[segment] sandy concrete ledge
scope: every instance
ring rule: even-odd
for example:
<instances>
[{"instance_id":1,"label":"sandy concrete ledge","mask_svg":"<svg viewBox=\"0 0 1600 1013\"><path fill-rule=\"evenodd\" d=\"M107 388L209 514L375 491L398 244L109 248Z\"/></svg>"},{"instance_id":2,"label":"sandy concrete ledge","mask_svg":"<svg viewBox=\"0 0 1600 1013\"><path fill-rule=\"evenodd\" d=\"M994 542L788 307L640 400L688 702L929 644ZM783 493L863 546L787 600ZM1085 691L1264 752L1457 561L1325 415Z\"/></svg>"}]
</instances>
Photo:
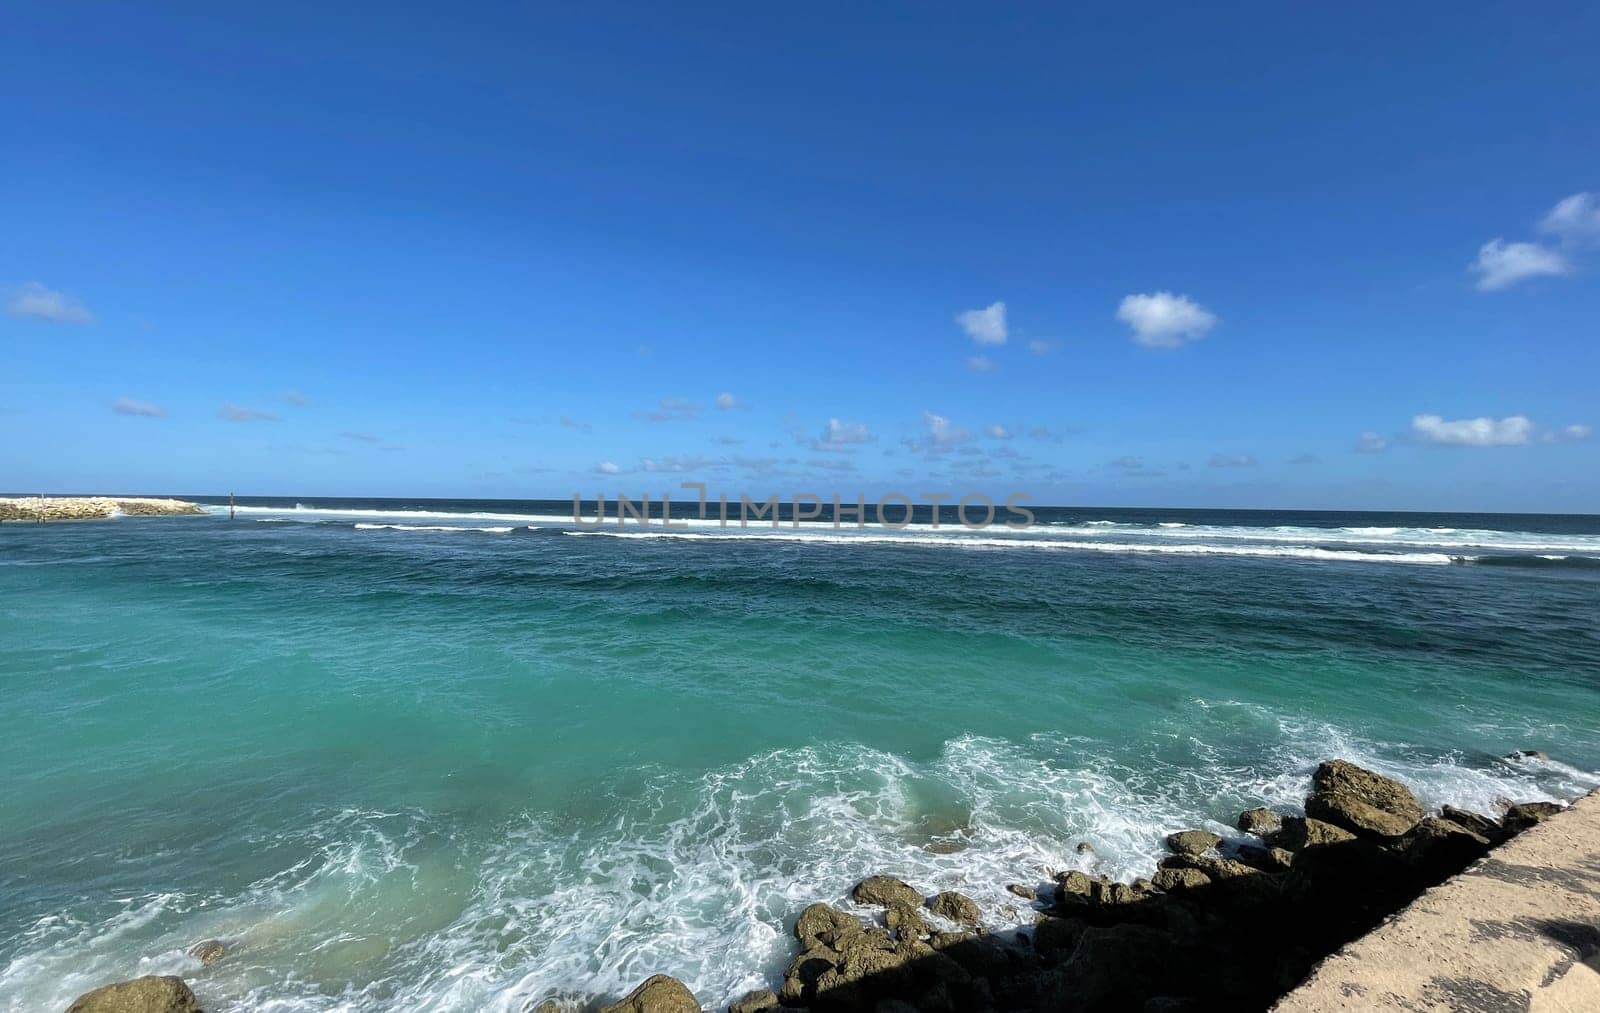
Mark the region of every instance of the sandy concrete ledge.
<instances>
[{"instance_id":1,"label":"sandy concrete ledge","mask_svg":"<svg viewBox=\"0 0 1600 1013\"><path fill-rule=\"evenodd\" d=\"M1273 1009L1286 1012L1388 1009L1412 1011L1600 1011L1600 792L1593 793L1559 814L1512 839L1460 875L1432 889L1369 934L1345 946L1320 964L1303 984L1285 996Z\"/></svg>"},{"instance_id":2,"label":"sandy concrete ledge","mask_svg":"<svg viewBox=\"0 0 1600 1013\"><path fill-rule=\"evenodd\" d=\"M204 510L196 504L175 499L127 497L14 497L0 499L0 521L50 521L104 519L118 514L147 516L204 514Z\"/></svg>"}]
</instances>

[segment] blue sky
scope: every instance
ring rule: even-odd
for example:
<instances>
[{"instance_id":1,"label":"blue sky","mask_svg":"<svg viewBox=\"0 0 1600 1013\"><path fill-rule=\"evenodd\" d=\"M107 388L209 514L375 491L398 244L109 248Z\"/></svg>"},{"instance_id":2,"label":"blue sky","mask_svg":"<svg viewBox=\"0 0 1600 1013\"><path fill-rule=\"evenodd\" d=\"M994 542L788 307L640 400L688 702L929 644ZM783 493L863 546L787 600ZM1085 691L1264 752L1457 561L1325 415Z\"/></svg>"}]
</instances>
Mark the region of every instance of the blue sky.
<instances>
[{"instance_id":1,"label":"blue sky","mask_svg":"<svg viewBox=\"0 0 1600 1013\"><path fill-rule=\"evenodd\" d=\"M9 207L1 236L0 489L533 497L672 489L687 479L732 492L1026 491L1037 503L1584 511L1600 505L1600 97L1600 9L1591 4L1347 6L952 6L370 5L27 5L10 8L0 40L0 183Z\"/></svg>"}]
</instances>

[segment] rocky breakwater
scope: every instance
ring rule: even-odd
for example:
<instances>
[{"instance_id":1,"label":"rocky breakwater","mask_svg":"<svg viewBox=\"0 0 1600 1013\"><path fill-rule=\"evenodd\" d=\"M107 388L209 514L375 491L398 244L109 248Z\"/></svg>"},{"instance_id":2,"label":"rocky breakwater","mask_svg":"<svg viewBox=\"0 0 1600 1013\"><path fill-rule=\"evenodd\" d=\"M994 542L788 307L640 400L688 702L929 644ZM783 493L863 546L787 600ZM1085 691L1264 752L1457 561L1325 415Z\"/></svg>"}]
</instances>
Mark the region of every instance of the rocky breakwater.
<instances>
[{"instance_id":1,"label":"rocky breakwater","mask_svg":"<svg viewBox=\"0 0 1600 1013\"><path fill-rule=\"evenodd\" d=\"M1237 836L1183 829L1166 837L1169 851L1149 876L1127 884L1079 871L1061 873L1048 883L1008 883L1007 890L1032 904L1033 923L1007 932L985 931L978 903L955 891L928 895L896 877L876 874L854 885L851 910L815 902L799 913L793 928L798 950L774 990L753 991L729 1005L727 1013L989 1013L993 1011L1161 1011L1264 1008L1303 980L1317 962L1515 835L1565 808L1549 802L1507 803L1499 819L1448 807L1431 816L1405 785L1340 759L1319 765L1302 815L1255 809L1239 814ZM197 1013L194 998L177 978L143 978L81 996L68 1013ZM698 1013L702 1005L682 982L660 973L599 1013ZM593 1005L550 998L530 1008L535 1013L593 1010ZM118 990L137 989L141 1005L129 1005ZM202 959L222 955L218 943Z\"/></svg>"},{"instance_id":2,"label":"rocky breakwater","mask_svg":"<svg viewBox=\"0 0 1600 1013\"><path fill-rule=\"evenodd\" d=\"M200 515L206 512L194 503L173 499L158 498L72 497L16 497L0 499L0 521L49 521L105 519L118 515L143 516Z\"/></svg>"}]
</instances>

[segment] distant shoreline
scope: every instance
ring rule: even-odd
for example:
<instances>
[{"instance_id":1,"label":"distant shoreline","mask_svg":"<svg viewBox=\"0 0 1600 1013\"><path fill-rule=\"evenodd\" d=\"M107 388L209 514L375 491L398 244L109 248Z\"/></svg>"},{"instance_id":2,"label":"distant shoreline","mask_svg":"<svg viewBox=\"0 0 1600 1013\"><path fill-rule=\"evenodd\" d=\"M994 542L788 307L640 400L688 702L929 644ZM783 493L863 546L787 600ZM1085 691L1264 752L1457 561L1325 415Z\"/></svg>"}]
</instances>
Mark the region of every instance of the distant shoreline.
<instances>
[{"instance_id":1,"label":"distant shoreline","mask_svg":"<svg viewBox=\"0 0 1600 1013\"><path fill-rule=\"evenodd\" d=\"M204 514L205 510L194 503L177 499L132 497L125 498L76 496L72 497L24 497L0 498L0 521L48 522L105 519L120 515L141 516L183 516Z\"/></svg>"}]
</instances>

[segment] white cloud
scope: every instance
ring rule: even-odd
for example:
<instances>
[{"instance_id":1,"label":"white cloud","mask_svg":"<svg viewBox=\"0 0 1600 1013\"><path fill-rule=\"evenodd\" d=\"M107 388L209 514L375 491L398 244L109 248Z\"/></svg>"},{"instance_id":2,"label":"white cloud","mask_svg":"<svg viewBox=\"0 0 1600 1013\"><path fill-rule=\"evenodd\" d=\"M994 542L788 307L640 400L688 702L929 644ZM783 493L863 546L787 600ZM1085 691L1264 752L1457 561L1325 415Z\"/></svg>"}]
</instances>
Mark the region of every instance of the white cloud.
<instances>
[{"instance_id":1,"label":"white cloud","mask_svg":"<svg viewBox=\"0 0 1600 1013\"><path fill-rule=\"evenodd\" d=\"M1011 439L1013 434L1007 427L1001 424L995 424L988 427L986 431L991 438L1003 440Z\"/></svg>"},{"instance_id":2,"label":"white cloud","mask_svg":"<svg viewBox=\"0 0 1600 1013\"><path fill-rule=\"evenodd\" d=\"M968 370L975 372L990 372L996 369L998 364L993 360L987 356L981 355L977 355L966 358L966 366Z\"/></svg>"},{"instance_id":3,"label":"white cloud","mask_svg":"<svg viewBox=\"0 0 1600 1013\"><path fill-rule=\"evenodd\" d=\"M1044 355L1053 350L1053 344L1049 341L1042 339L1031 339L1027 344L1028 351L1036 355Z\"/></svg>"},{"instance_id":4,"label":"white cloud","mask_svg":"<svg viewBox=\"0 0 1600 1013\"><path fill-rule=\"evenodd\" d=\"M663 398L658 403L658 410L643 414L647 420L654 423L661 423L675 421L691 421L698 418L703 410L703 406L680 398Z\"/></svg>"},{"instance_id":5,"label":"white cloud","mask_svg":"<svg viewBox=\"0 0 1600 1013\"><path fill-rule=\"evenodd\" d=\"M1550 432L1543 434L1542 441L1548 443L1568 443L1585 441L1593 437L1593 428L1585 424L1572 424Z\"/></svg>"},{"instance_id":6,"label":"white cloud","mask_svg":"<svg viewBox=\"0 0 1600 1013\"><path fill-rule=\"evenodd\" d=\"M724 392L718 394L715 400L716 407L720 410L731 410L739 407L739 401L732 393Z\"/></svg>"},{"instance_id":7,"label":"white cloud","mask_svg":"<svg viewBox=\"0 0 1600 1013\"><path fill-rule=\"evenodd\" d=\"M1008 335L1006 319L1006 307L1004 301L997 301L985 308L965 311L957 315L956 320L965 332L979 345L1002 345L1006 343Z\"/></svg>"},{"instance_id":8,"label":"white cloud","mask_svg":"<svg viewBox=\"0 0 1600 1013\"><path fill-rule=\"evenodd\" d=\"M356 431L347 431L340 434L343 438L354 441L370 443L382 442L382 438L372 433Z\"/></svg>"},{"instance_id":9,"label":"white cloud","mask_svg":"<svg viewBox=\"0 0 1600 1013\"><path fill-rule=\"evenodd\" d=\"M1590 192L1580 192L1563 199L1542 220L1539 227L1542 232L1556 236L1564 245L1575 246L1600 245L1600 197Z\"/></svg>"},{"instance_id":10,"label":"white cloud","mask_svg":"<svg viewBox=\"0 0 1600 1013\"><path fill-rule=\"evenodd\" d=\"M595 465L594 470L596 474L612 476L621 474L622 470L618 465L610 461L601 461Z\"/></svg>"},{"instance_id":11,"label":"white cloud","mask_svg":"<svg viewBox=\"0 0 1600 1013\"><path fill-rule=\"evenodd\" d=\"M113 402L112 409L115 413L130 416L158 418L165 417L167 413L164 408L154 404L123 398Z\"/></svg>"},{"instance_id":12,"label":"white cloud","mask_svg":"<svg viewBox=\"0 0 1600 1013\"><path fill-rule=\"evenodd\" d=\"M1529 442L1533 431L1532 422L1525 416L1512 416L1497 420L1487 417L1450 421L1436 415L1418 415L1413 418L1411 433L1420 442L1432 444L1482 447L1523 445Z\"/></svg>"},{"instance_id":13,"label":"white cloud","mask_svg":"<svg viewBox=\"0 0 1600 1013\"><path fill-rule=\"evenodd\" d=\"M238 423L263 421L272 422L281 421L278 415L266 410L232 404L227 404L219 411L219 415L226 420Z\"/></svg>"},{"instance_id":14,"label":"white cloud","mask_svg":"<svg viewBox=\"0 0 1600 1013\"><path fill-rule=\"evenodd\" d=\"M1503 239L1497 238L1484 244L1469 269L1478 276L1476 287L1481 291L1497 291L1527 279L1542 276L1559 276L1569 274L1572 267L1560 252L1534 243L1522 242L1506 243Z\"/></svg>"},{"instance_id":15,"label":"white cloud","mask_svg":"<svg viewBox=\"0 0 1600 1013\"><path fill-rule=\"evenodd\" d=\"M966 430L956 425L947 418L931 412L924 412L924 423L930 440L937 446L950 446L968 441L972 437Z\"/></svg>"},{"instance_id":16,"label":"white cloud","mask_svg":"<svg viewBox=\"0 0 1600 1013\"><path fill-rule=\"evenodd\" d=\"M709 458L697 455L670 455L664 458L640 458L640 471L656 473L685 473L726 466L726 460Z\"/></svg>"},{"instance_id":17,"label":"white cloud","mask_svg":"<svg viewBox=\"0 0 1600 1013\"><path fill-rule=\"evenodd\" d=\"M835 452L841 452L852 446L870 442L872 438L869 428L863 423L851 422L830 416L819 438L809 441L809 446L816 450Z\"/></svg>"},{"instance_id":18,"label":"white cloud","mask_svg":"<svg viewBox=\"0 0 1600 1013\"><path fill-rule=\"evenodd\" d=\"M1155 348L1176 348L1202 337L1218 322L1215 315L1187 297L1163 291L1150 294L1127 295L1118 306L1117 317L1133 329L1133 340L1142 345Z\"/></svg>"},{"instance_id":19,"label":"white cloud","mask_svg":"<svg viewBox=\"0 0 1600 1013\"><path fill-rule=\"evenodd\" d=\"M1389 440L1378 433L1369 431L1362 433L1355 448L1358 453L1380 453L1387 449Z\"/></svg>"},{"instance_id":20,"label":"white cloud","mask_svg":"<svg viewBox=\"0 0 1600 1013\"><path fill-rule=\"evenodd\" d=\"M1214 468L1249 467L1256 465L1256 459L1249 455L1238 454L1232 455L1227 455L1219 453L1215 453L1209 458L1208 466Z\"/></svg>"},{"instance_id":21,"label":"white cloud","mask_svg":"<svg viewBox=\"0 0 1600 1013\"><path fill-rule=\"evenodd\" d=\"M92 322L94 318L88 309L78 301L63 293L48 288L37 282L30 282L16 289L7 303L7 312L14 317L40 319L54 323L85 324Z\"/></svg>"}]
</instances>

